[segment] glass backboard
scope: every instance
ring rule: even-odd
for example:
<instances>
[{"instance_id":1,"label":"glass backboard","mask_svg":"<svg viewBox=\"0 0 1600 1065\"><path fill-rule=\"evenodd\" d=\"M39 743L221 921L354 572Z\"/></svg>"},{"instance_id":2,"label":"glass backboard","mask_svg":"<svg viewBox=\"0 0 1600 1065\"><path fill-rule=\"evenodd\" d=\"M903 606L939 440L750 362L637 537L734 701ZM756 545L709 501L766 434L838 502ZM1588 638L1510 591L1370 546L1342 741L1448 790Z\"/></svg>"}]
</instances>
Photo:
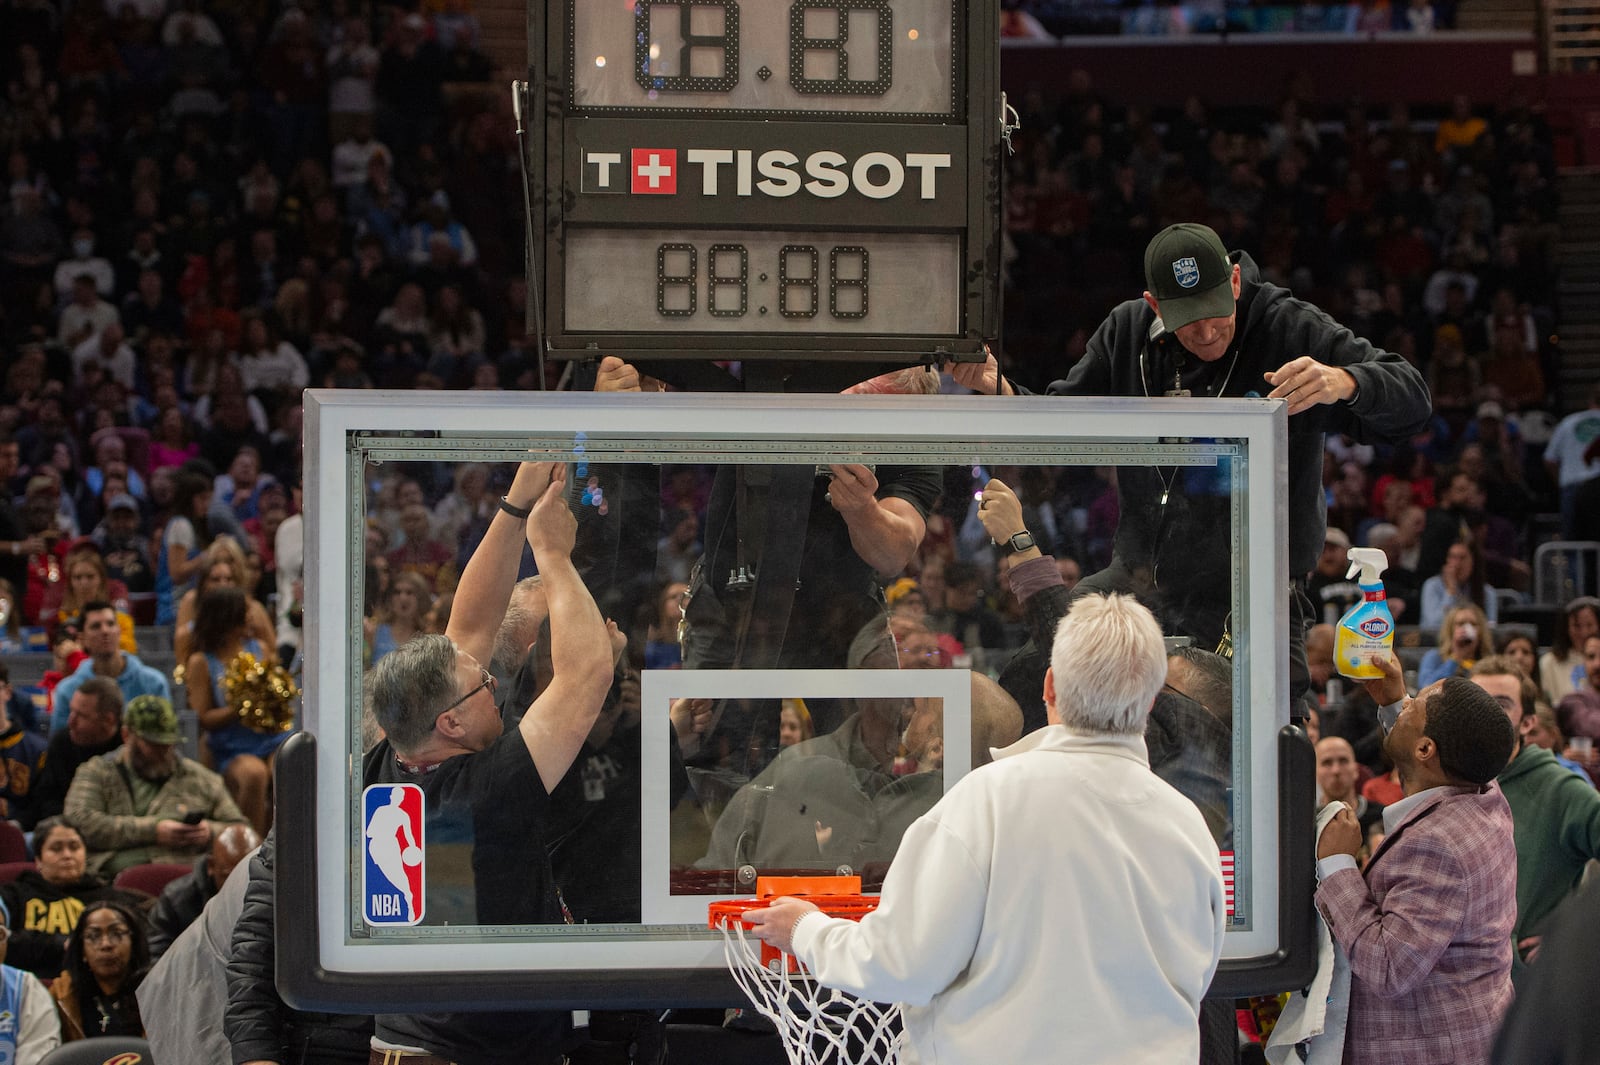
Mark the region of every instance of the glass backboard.
<instances>
[{"instance_id":1,"label":"glass backboard","mask_svg":"<svg viewBox=\"0 0 1600 1065\"><path fill-rule=\"evenodd\" d=\"M1157 770L1197 802L1214 834L1232 896L1220 989L1278 986L1308 958L1310 752L1288 726L1283 404L1273 401L995 399L976 397L312 392L307 392L307 732L279 756L279 915L280 986L291 1001L321 1008L690 1005L736 1001L717 934L704 926L708 902L751 895L757 874L853 872L875 890L905 828L996 747L1043 724L1038 622L1008 589L1008 560L978 524L974 495L993 476L1015 488L1041 545L1092 573L1104 564L1119 533L1164 536L1163 521L1212 533L1181 546L1182 573L1141 573L1173 645L1209 651L1231 641L1231 695L1163 717L1146 735ZM362 713L367 669L446 606L520 460L566 463L568 501L579 518L574 562L604 616L616 622L617 677L592 733L526 839L513 843L431 816L420 796L367 778L363 757L375 738ZM878 490L921 515L925 533L913 552L923 610L905 599L908 588L832 505L830 465L866 467ZM567 920L526 919L506 900L505 847L548 852ZM512 639L493 664L510 726L548 679L547 634L529 650ZM1117 483L1143 477L1161 483L1162 515L1119 514ZM974 573L996 591L982 607L961 597ZM531 553L507 561L507 582L534 574Z\"/></svg>"}]
</instances>

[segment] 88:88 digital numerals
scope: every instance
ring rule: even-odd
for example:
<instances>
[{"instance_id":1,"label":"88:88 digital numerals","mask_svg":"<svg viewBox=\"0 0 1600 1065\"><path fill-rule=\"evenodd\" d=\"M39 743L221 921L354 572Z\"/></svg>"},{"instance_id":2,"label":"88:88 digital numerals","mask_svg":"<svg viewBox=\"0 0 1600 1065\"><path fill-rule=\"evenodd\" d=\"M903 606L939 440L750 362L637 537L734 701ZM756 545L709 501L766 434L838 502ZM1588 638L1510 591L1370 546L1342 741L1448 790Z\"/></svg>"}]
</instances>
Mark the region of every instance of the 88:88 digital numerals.
<instances>
[{"instance_id":1,"label":"88:88 digital numerals","mask_svg":"<svg viewBox=\"0 0 1600 1065\"><path fill-rule=\"evenodd\" d=\"M745 317L749 309L749 252L744 244L718 242L707 249L707 312L717 318ZM778 249L778 313L786 319L812 319L820 310L820 256L815 245L787 244ZM665 318L687 318L697 314L699 281L698 250L694 244L671 242L659 245L657 255L657 311ZM868 314L869 252L860 245L839 245L829 250L829 312L834 319L863 320ZM761 272L757 281L765 283L770 275ZM768 314L768 306L758 306L758 314Z\"/></svg>"}]
</instances>

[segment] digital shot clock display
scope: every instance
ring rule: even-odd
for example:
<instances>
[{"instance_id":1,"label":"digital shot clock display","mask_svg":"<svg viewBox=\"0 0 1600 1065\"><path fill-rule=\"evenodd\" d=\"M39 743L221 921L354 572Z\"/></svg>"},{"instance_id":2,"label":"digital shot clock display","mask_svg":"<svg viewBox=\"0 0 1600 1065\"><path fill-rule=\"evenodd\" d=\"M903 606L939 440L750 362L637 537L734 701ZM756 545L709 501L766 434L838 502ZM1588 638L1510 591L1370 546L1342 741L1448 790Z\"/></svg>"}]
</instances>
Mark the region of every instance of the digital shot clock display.
<instances>
[{"instance_id":1,"label":"digital shot clock display","mask_svg":"<svg viewBox=\"0 0 1600 1065\"><path fill-rule=\"evenodd\" d=\"M528 111L535 284L551 353L560 357L759 359L851 358L881 361L976 357L999 330L1000 111L996 0L534 0L529 13L532 100Z\"/></svg>"}]
</instances>

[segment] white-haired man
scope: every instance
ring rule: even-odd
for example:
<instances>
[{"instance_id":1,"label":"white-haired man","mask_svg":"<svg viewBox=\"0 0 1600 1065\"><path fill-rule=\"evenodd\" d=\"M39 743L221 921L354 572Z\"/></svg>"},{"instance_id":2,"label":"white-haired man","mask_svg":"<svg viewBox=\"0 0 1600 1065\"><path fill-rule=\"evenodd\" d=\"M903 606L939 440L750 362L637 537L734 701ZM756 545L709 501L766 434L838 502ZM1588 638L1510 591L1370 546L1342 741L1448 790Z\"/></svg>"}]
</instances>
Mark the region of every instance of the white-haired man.
<instances>
[{"instance_id":1,"label":"white-haired man","mask_svg":"<svg viewBox=\"0 0 1600 1065\"><path fill-rule=\"evenodd\" d=\"M1195 805L1150 772L1142 736L1147 714L1168 673L1161 630L1148 610L1126 595L1081 600L1057 629L1043 690L1050 725L997 752L997 761L968 775L907 831L884 884L880 907L859 923L829 918L804 901L786 898L745 915L762 939L796 956L820 982L873 1000L903 1003L906 1034L917 1060L963 1063L1070 1060L1079 1064L1198 1060L1198 1010L1221 954L1226 906L1215 844Z\"/></svg>"}]
</instances>

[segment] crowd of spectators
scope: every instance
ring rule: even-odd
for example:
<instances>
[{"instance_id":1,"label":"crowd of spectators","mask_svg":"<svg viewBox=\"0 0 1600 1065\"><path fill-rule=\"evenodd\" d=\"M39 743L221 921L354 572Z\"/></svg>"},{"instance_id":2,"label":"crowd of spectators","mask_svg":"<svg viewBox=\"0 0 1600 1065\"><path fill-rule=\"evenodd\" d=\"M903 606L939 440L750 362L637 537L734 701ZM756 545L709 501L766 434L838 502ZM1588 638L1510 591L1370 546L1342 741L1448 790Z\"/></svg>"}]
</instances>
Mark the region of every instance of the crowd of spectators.
<instances>
[{"instance_id":1,"label":"crowd of spectators","mask_svg":"<svg viewBox=\"0 0 1600 1065\"><path fill-rule=\"evenodd\" d=\"M1289 85L1272 113L1213 110L1197 95L1168 115L1106 99L1079 70L1059 97L1035 90L1023 96L1007 188L1007 333L1003 367L1008 376L1037 389L1064 375L1109 307L1143 289L1139 251L1158 230L1180 220L1205 220L1231 249L1248 252L1265 279L1286 286L1378 346L1412 361L1428 380L1435 413L1426 431L1399 447L1378 448L1337 436L1329 443L1325 476L1330 525L1357 546L1394 535L1414 578L1408 623L1421 623L1422 584L1445 569L1449 515L1469 515L1477 527L1469 583L1527 593L1533 548L1559 531L1533 522L1534 515L1563 511L1561 534L1578 537L1582 516L1572 504L1577 483L1594 473L1565 434L1557 434L1560 351L1556 342L1557 197L1550 134L1538 110L1514 94L1483 115L1462 97L1420 117L1398 103L1377 114L1355 102L1342 109L1317 108L1303 85Z\"/></svg>"},{"instance_id":2,"label":"crowd of spectators","mask_svg":"<svg viewBox=\"0 0 1600 1065\"><path fill-rule=\"evenodd\" d=\"M159 672L187 665L190 706L217 707L219 674L240 647L287 662L295 652L301 589L285 550L298 533L302 388L541 388L526 334L514 129L465 5L166 0L7 0L0 4L0 149L7 163L0 237L0 651L54 651L43 699L25 699L0 679L0 732L71 734L81 760L123 745L110 704L169 691L124 691L92 673L143 677L137 633L163 631ZM1205 221L1263 272L1427 374L1436 412L1426 432L1391 450L1335 437L1325 461L1330 539L1313 588L1332 617L1348 602L1342 553L1355 543L1386 547L1401 622L1441 628L1434 669L1491 652L1490 625L1531 588L1533 548L1559 531L1532 516L1560 511L1565 535L1590 538L1557 423L1556 191L1550 137L1538 111L1513 95L1486 112L1461 99L1429 109L1313 106L1308 86L1288 85L1272 110L1215 111L1196 95L1168 113L1104 98L1081 72L1017 100L1023 121L1007 164L1006 375L1038 389L1065 374L1107 309L1144 288L1139 254L1152 234L1176 220ZM417 632L444 630L456 578L496 508L488 467L464 464L448 477L387 476L377 487L368 526L369 652L374 661ZM967 505L972 485L949 484L917 558L890 591L905 655L996 672L1025 636L1022 612ZM1030 484L1042 472L1017 471L1029 526L1071 583L1106 564L1116 510L1109 473L1084 468ZM686 469L663 484L658 586L632 635L651 664L671 664L684 579L699 551L710 480ZM1551 654L1549 705L1600 683L1600 653L1579 608L1537 642ZM263 775L229 780L229 817L267 827ZM1594 718L1540 716L1556 747L1594 774L1594 756L1563 741ZM1378 781L1388 771L1361 732L1353 751ZM1464 612L1475 642L1456 646ZM13 818L28 796L6 795Z\"/></svg>"},{"instance_id":3,"label":"crowd of spectators","mask_svg":"<svg viewBox=\"0 0 1600 1065\"><path fill-rule=\"evenodd\" d=\"M1002 0L1002 36L1011 39L1047 41L1065 37L1112 35L1170 36L1205 34L1312 32L1372 35L1391 32L1430 33L1455 27L1455 0L1359 0L1335 4L1271 3L1253 0L1194 0L1188 3L1156 4L1143 0Z\"/></svg>"}]
</instances>

